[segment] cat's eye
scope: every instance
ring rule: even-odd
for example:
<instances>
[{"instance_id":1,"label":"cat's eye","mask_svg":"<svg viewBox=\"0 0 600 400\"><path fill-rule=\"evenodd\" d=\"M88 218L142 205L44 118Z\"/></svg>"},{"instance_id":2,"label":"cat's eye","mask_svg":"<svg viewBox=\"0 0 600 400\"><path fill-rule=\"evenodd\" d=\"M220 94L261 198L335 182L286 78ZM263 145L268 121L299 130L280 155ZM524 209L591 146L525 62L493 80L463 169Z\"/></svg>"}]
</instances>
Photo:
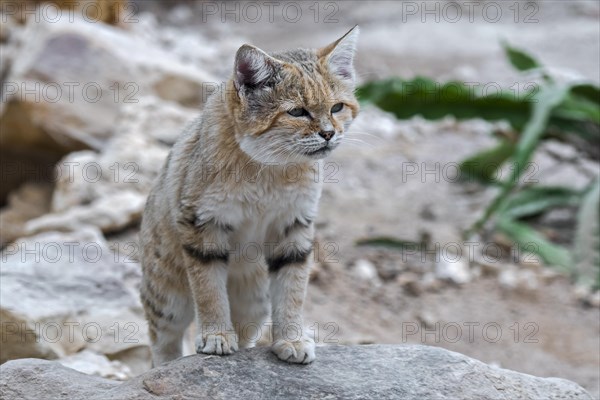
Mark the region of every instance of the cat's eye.
<instances>
[{"instance_id":1,"label":"cat's eye","mask_svg":"<svg viewBox=\"0 0 600 400\"><path fill-rule=\"evenodd\" d=\"M331 109L331 113L336 113L342 110L342 109L344 105L343 103L336 103Z\"/></svg>"},{"instance_id":2,"label":"cat's eye","mask_svg":"<svg viewBox=\"0 0 600 400\"><path fill-rule=\"evenodd\" d=\"M306 109L302 108L295 108L293 109L288 111L288 114L294 117L297 117L310 116L309 112Z\"/></svg>"}]
</instances>

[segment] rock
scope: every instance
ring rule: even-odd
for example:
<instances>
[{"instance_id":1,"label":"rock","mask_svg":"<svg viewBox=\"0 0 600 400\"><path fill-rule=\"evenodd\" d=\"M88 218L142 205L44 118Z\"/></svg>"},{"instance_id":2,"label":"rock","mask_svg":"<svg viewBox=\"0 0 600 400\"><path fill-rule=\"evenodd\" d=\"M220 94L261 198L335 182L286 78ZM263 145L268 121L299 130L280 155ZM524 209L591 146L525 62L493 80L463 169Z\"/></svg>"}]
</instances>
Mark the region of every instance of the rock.
<instances>
[{"instance_id":1,"label":"rock","mask_svg":"<svg viewBox=\"0 0 600 400\"><path fill-rule=\"evenodd\" d=\"M543 282L546 286L562 279L569 282L570 278L565 274L557 271L550 268L543 268L541 272L540 273L539 277Z\"/></svg>"},{"instance_id":2,"label":"rock","mask_svg":"<svg viewBox=\"0 0 600 400\"><path fill-rule=\"evenodd\" d=\"M431 329L436 327L436 324L438 324L441 322L439 318L431 312L426 310L423 310L417 314L417 320L427 329Z\"/></svg>"},{"instance_id":3,"label":"rock","mask_svg":"<svg viewBox=\"0 0 600 400\"><path fill-rule=\"evenodd\" d=\"M589 304L593 307L598 308L600 308L600 290L596 290L595 292L589 295L587 300Z\"/></svg>"},{"instance_id":4,"label":"rock","mask_svg":"<svg viewBox=\"0 0 600 400\"><path fill-rule=\"evenodd\" d=\"M499 282L502 287L506 289L510 289L511 290L516 288L518 283L517 274L515 268L511 268L507 266L499 275Z\"/></svg>"},{"instance_id":5,"label":"rock","mask_svg":"<svg viewBox=\"0 0 600 400\"><path fill-rule=\"evenodd\" d=\"M112 139L101 153L86 151L71 153L58 163L57 168L58 178L52 201L52 211L64 211L74 206L88 204L96 199L128 190L147 195L167 156L170 148L186 124L197 115L197 112L185 109L178 105L160 100L155 97L146 97L138 104L132 104L124 108L117 125L120 135Z\"/></svg>"},{"instance_id":6,"label":"rock","mask_svg":"<svg viewBox=\"0 0 600 400\"><path fill-rule=\"evenodd\" d=\"M500 272L502 264L499 260L486 255L480 254L478 252L474 252L473 266L480 269L481 275L486 276L497 276Z\"/></svg>"},{"instance_id":7,"label":"rock","mask_svg":"<svg viewBox=\"0 0 600 400\"><path fill-rule=\"evenodd\" d=\"M578 284L572 289L576 299L583 304L591 307L600 308L600 290L594 290L588 285L582 284Z\"/></svg>"},{"instance_id":8,"label":"rock","mask_svg":"<svg viewBox=\"0 0 600 400\"><path fill-rule=\"evenodd\" d=\"M117 131L127 134L133 133L143 137L150 138L165 145L169 146L173 145L185 126L193 120L198 117L200 113L197 109L183 107L176 103L162 100L161 98L154 96L142 96L137 103L124 104L117 125Z\"/></svg>"},{"instance_id":9,"label":"rock","mask_svg":"<svg viewBox=\"0 0 600 400\"><path fill-rule=\"evenodd\" d=\"M76 17L70 22L67 14L52 23L44 20L35 24L28 24L22 35L23 43L14 59L10 73L4 82L5 93L3 98L8 102L1 121L2 131L1 142L10 148L42 148L65 152L90 148L99 150L105 147L108 139L117 134L115 123L124 104L136 103L144 95L156 95L165 99L196 106L202 105L205 96L203 92L207 85L214 87L215 78L199 71L196 66L182 64L174 57L154 44L120 29L102 24L88 23Z\"/></svg>"},{"instance_id":10,"label":"rock","mask_svg":"<svg viewBox=\"0 0 600 400\"><path fill-rule=\"evenodd\" d=\"M436 278L432 272L427 272L421 275L414 272L405 272L398 275L395 281L398 284L404 289L407 294L414 296L419 296L425 292L434 292L439 290L442 286L442 282Z\"/></svg>"},{"instance_id":11,"label":"rock","mask_svg":"<svg viewBox=\"0 0 600 400\"><path fill-rule=\"evenodd\" d=\"M0 238L0 249L23 234L24 225L27 221L40 216L49 211L49 203L51 196L51 186L46 184L32 183L27 183L11 193L8 198L8 205L0 211L0 226L2 226L2 234Z\"/></svg>"},{"instance_id":12,"label":"rock","mask_svg":"<svg viewBox=\"0 0 600 400\"><path fill-rule=\"evenodd\" d=\"M402 346L394 345L367 345L363 346L326 346L317 348L317 361L307 366L292 365L279 361L266 347L243 350L231 356L197 355L182 358L150 371L129 381L121 383L83 374L51 361L28 359L12 361L0 366L0 396L6 400L26 399L75 398L87 400L205 398L282 399L297 398L359 399L363 398L384 399L526 399L593 399L585 390L573 382L556 378L540 378L494 367L460 354L439 348L417 345Z\"/></svg>"},{"instance_id":13,"label":"rock","mask_svg":"<svg viewBox=\"0 0 600 400\"><path fill-rule=\"evenodd\" d=\"M0 308L3 344L0 348L0 363L14 358L35 357L53 359L73 354L85 349L108 355L117 353L133 347L147 346L148 342L146 325L137 289L141 276L139 265L128 261L127 254L113 253L99 231L95 228L87 227L72 233L45 233L11 243L1 253L2 262L0 272Z\"/></svg>"},{"instance_id":14,"label":"rock","mask_svg":"<svg viewBox=\"0 0 600 400\"><path fill-rule=\"evenodd\" d=\"M139 36L150 43L155 43L184 64L202 66L202 69L212 75L225 78L231 75L234 55L241 44L250 42L249 38L241 37L226 24L219 26L222 24L213 25L208 29L202 30L202 35L198 35L197 22L191 22L195 17L195 13L188 5L182 4L176 7L180 9L179 15L184 17L188 22L183 22L180 17L170 18L171 16L161 12L161 23L157 19L156 14L141 12L135 16L140 21L129 26L131 33ZM191 24L192 28L184 31L180 28L185 24ZM170 19L170 23L165 23L164 19Z\"/></svg>"},{"instance_id":15,"label":"rock","mask_svg":"<svg viewBox=\"0 0 600 400\"><path fill-rule=\"evenodd\" d=\"M108 355L108 359L117 361L129 369L128 375L133 376L137 376L149 370L152 364L151 357L150 347L146 345L142 345L133 347ZM187 341L184 337L184 355L193 354L195 353L195 347L186 350L186 346L189 342L193 347L195 337L188 338Z\"/></svg>"},{"instance_id":16,"label":"rock","mask_svg":"<svg viewBox=\"0 0 600 400\"><path fill-rule=\"evenodd\" d=\"M28 236L47 231L76 231L86 226L92 226L98 228L104 233L109 233L119 231L140 220L146 201L146 195L128 190L123 191L100 197L87 206L74 206L61 212L51 213L29 221L25 225L22 234Z\"/></svg>"},{"instance_id":17,"label":"rock","mask_svg":"<svg viewBox=\"0 0 600 400\"><path fill-rule=\"evenodd\" d=\"M400 274L406 270L406 265L403 258L399 258L393 250L387 249L378 249L372 252L369 252L368 258L373 262L377 269L378 274L382 281L396 280Z\"/></svg>"},{"instance_id":18,"label":"rock","mask_svg":"<svg viewBox=\"0 0 600 400\"><path fill-rule=\"evenodd\" d=\"M33 150L20 150L6 149L0 144L0 170L2 174L0 189L0 204L6 204L10 193L20 188L24 183L53 184L54 166L60 159L60 155Z\"/></svg>"},{"instance_id":19,"label":"rock","mask_svg":"<svg viewBox=\"0 0 600 400\"><path fill-rule=\"evenodd\" d=\"M579 156L577 149L571 145L560 142L556 140L546 140L540 145L541 149L540 150L548 153L556 158L562 162L567 162L576 161Z\"/></svg>"},{"instance_id":20,"label":"rock","mask_svg":"<svg viewBox=\"0 0 600 400\"><path fill-rule=\"evenodd\" d=\"M442 284L440 280L436 278L435 274L430 272L426 272L423 276L422 278L421 285L424 290L428 291L433 292L437 291L441 289Z\"/></svg>"},{"instance_id":21,"label":"rock","mask_svg":"<svg viewBox=\"0 0 600 400\"><path fill-rule=\"evenodd\" d=\"M111 361L104 355L87 350L83 350L83 351L61 359L57 361L64 366L89 375L94 375L109 379L122 380L126 380L133 377L131 369L119 361Z\"/></svg>"},{"instance_id":22,"label":"rock","mask_svg":"<svg viewBox=\"0 0 600 400\"><path fill-rule=\"evenodd\" d=\"M375 285L379 285L381 283L378 274L377 270L374 264L369 261L365 259L359 259L355 261L352 267L352 272L354 276L363 281L369 282Z\"/></svg>"},{"instance_id":23,"label":"rock","mask_svg":"<svg viewBox=\"0 0 600 400\"><path fill-rule=\"evenodd\" d=\"M2 22L0 25L0 43L3 43L9 40L11 33L15 28L16 23L17 23L13 16L4 13L0 13L0 19Z\"/></svg>"},{"instance_id":24,"label":"rock","mask_svg":"<svg viewBox=\"0 0 600 400\"><path fill-rule=\"evenodd\" d=\"M18 225L18 233L6 235L12 240L19 236L27 236L46 231L74 231L85 225L92 225L100 228L103 233L110 233L118 231L138 222L145 204L146 197L168 154L169 147L176 139L186 124L197 115L196 111L186 109L174 103L166 102L155 97L147 96L139 103L125 107L117 124L120 135L111 139L100 153L88 150L71 153L58 162L55 169L55 186L51 202L50 213L35 219L29 218L27 223Z\"/></svg>"},{"instance_id":25,"label":"rock","mask_svg":"<svg viewBox=\"0 0 600 400\"><path fill-rule=\"evenodd\" d=\"M423 286L420 281L420 276L413 272L406 272L397 276L396 281L407 293L413 296L418 296L422 294L424 290Z\"/></svg>"},{"instance_id":26,"label":"rock","mask_svg":"<svg viewBox=\"0 0 600 400\"><path fill-rule=\"evenodd\" d=\"M471 279L471 275L468 261L465 257L458 255L452 257L445 255L439 255L435 265L435 273L437 278L444 280L450 281L456 284L461 284L468 283Z\"/></svg>"},{"instance_id":27,"label":"rock","mask_svg":"<svg viewBox=\"0 0 600 400\"><path fill-rule=\"evenodd\" d=\"M525 294L533 294L540 286L538 275L534 271L509 264L504 266L498 277L498 281L501 287L508 290L515 290Z\"/></svg>"},{"instance_id":28,"label":"rock","mask_svg":"<svg viewBox=\"0 0 600 400\"><path fill-rule=\"evenodd\" d=\"M91 23L104 23L116 25L129 21L131 6L128 7L128 0L83 0L79 1L63 0L19 0L5 3L13 3L7 5L6 10L10 10L11 14L21 23L37 21L44 19L54 20L59 13L70 14L81 16Z\"/></svg>"}]
</instances>

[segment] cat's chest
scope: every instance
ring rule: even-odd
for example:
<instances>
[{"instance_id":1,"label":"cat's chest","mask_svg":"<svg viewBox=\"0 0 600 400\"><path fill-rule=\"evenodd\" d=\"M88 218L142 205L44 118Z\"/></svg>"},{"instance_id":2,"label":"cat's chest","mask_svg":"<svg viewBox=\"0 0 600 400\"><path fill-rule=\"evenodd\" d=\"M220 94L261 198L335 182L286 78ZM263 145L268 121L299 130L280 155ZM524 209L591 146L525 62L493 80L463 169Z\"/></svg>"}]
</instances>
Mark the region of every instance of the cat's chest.
<instances>
[{"instance_id":1,"label":"cat's chest","mask_svg":"<svg viewBox=\"0 0 600 400\"><path fill-rule=\"evenodd\" d=\"M318 184L306 185L263 185L248 183L229 191L225 199L219 206L226 212L230 212L232 217L248 220L268 220L278 217L290 216L307 211L310 212L317 205L320 195L321 189Z\"/></svg>"},{"instance_id":2,"label":"cat's chest","mask_svg":"<svg viewBox=\"0 0 600 400\"><path fill-rule=\"evenodd\" d=\"M257 182L247 181L231 186L219 188L220 194L204 204L210 208L211 216L218 220L235 228L236 241L244 242L265 240L271 232L282 231L298 218L315 220L321 191L320 183L312 181L280 183L275 181L267 182Z\"/></svg>"}]
</instances>

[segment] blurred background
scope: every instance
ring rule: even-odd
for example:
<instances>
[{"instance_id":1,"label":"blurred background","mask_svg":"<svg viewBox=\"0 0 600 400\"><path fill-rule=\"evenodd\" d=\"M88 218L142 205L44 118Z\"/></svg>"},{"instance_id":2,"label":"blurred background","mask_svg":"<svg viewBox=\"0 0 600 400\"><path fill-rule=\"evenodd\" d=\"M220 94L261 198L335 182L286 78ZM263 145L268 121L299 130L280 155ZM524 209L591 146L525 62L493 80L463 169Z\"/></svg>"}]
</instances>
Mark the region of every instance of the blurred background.
<instances>
[{"instance_id":1,"label":"blurred background","mask_svg":"<svg viewBox=\"0 0 600 400\"><path fill-rule=\"evenodd\" d=\"M343 146L327 161L321 178L325 183L317 229L318 248L305 308L305 322L319 344L420 343L447 348L495 365L539 376L569 378L599 397L600 349L599 161L600 153L600 4L596 1L357 1L285 2L80 0L43 2L1 0L0 51L1 274L0 311L2 334L0 362L25 357L53 359L84 372L124 381L150 368L147 328L138 297L139 267L138 227L147 194L181 128L201 111L207 96L231 75L235 50L246 42L268 51L327 45L358 23L361 29L356 62L362 111Z\"/></svg>"}]
</instances>

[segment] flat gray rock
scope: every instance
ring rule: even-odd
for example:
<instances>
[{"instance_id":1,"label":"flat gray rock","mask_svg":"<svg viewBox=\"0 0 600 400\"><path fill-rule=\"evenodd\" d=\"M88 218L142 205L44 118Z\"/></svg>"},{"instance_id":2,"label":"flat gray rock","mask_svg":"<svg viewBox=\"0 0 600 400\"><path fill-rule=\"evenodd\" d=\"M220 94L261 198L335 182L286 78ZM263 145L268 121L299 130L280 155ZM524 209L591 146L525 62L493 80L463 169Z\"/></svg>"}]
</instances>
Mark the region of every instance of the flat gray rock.
<instances>
[{"instance_id":1,"label":"flat gray rock","mask_svg":"<svg viewBox=\"0 0 600 400\"><path fill-rule=\"evenodd\" d=\"M585 390L573 382L556 378L540 378L490 366L460 354L439 348L416 345L366 345L318 347L316 361L308 366L287 364L280 361L265 348L248 349L226 357L198 355L183 358L150 371L130 381L122 383L83 374L62 366L56 362L34 359L13 360L0 366L0 397L5 400L20 399L129 399L392 399L593 399Z\"/></svg>"}]
</instances>

